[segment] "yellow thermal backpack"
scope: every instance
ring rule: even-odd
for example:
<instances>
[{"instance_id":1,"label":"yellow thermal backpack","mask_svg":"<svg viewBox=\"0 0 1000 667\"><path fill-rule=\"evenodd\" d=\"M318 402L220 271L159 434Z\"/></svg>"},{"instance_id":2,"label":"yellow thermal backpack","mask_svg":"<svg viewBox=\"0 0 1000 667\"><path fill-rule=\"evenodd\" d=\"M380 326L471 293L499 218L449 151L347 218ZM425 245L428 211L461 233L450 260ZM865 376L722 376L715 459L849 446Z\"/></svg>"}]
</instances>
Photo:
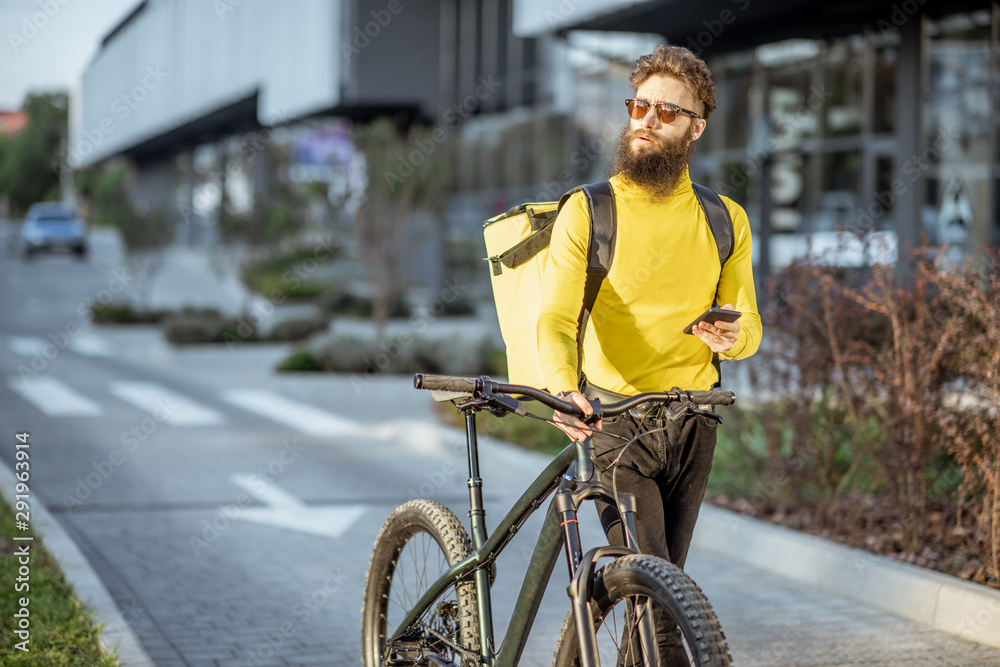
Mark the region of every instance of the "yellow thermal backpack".
<instances>
[{"instance_id":1,"label":"yellow thermal backpack","mask_svg":"<svg viewBox=\"0 0 1000 667\"><path fill-rule=\"evenodd\" d=\"M537 346L537 325L543 283L552 231L560 209L575 192L584 192L591 222L587 255L588 264L583 303L577 329L578 375L581 369L583 337L588 319L601 286L609 271L614 253L617 223L614 193L609 181L575 187L556 201L521 204L484 222L484 233L493 290L501 332L506 348L509 383L545 387L545 377L540 365ZM734 240L733 224L727 209L717 194L702 185L692 183L718 246L720 266L732 255Z\"/></svg>"}]
</instances>

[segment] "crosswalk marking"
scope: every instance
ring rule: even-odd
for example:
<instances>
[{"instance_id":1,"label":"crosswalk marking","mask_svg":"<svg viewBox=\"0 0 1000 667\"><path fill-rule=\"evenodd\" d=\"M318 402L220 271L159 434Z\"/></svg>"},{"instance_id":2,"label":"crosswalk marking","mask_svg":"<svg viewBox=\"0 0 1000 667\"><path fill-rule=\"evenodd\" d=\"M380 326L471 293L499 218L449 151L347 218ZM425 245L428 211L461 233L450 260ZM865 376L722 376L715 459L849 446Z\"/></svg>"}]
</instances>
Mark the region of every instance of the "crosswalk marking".
<instances>
[{"instance_id":1,"label":"crosswalk marking","mask_svg":"<svg viewBox=\"0 0 1000 667\"><path fill-rule=\"evenodd\" d=\"M22 356L33 356L37 355L50 358L61 349L67 347L75 353L87 356L104 357L113 356L114 351L111 345L104 339L91 333L80 332L71 337L66 334L60 333L55 340L51 340L35 336L9 336L7 343L10 350Z\"/></svg>"},{"instance_id":2,"label":"crosswalk marking","mask_svg":"<svg viewBox=\"0 0 1000 667\"><path fill-rule=\"evenodd\" d=\"M366 431L365 427L361 424L324 410L288 399L276 393L264 390L242 389L224 392L222 397L224 401L248 411L256 413L310 435L326 436L359 435Z\"/></svg>"},{"instance_id":3,"label":"crosswalk marking","mask_svg":"<svg viewBox=\"0 0 1000 667\"><path fill-rule=\"evenodd\" d=\"M36 377L25 380L11 376L8 380L8 386L26 400L34 405L48 416L66 417L71 416L98 416L102 414L100 405L80 394L61 382L51 377Z\"/></svg>"},{"instance_id":4,"label":"crosswalk marking","mask_svg":"<svg viewBox=\"0 0 1000 667\"><path fill-rule=\"evenodd\" d=\"M70 340L69 347L72 351L85 356L104 357L109 357L114 356L114 350L111 344L105 339L90 333L83 332Z\"/></svg>"},{"instance_id":5,"label":"crosswalk marking","mask_svg":"<svg viewBox=\"0 0 1000 667\"><path fill-rule=\"evenodd\" d=\"M261 416L306 434L320 436L353 436L366 435L386 439L389 434L326 410L285 397L272 391L253 389L235 389L222 392L221 399L230 405ZM108 393L127 403L155 416L166 424L180 426L207 426L225 424L227 420L223 412L209 407L155 382L135 381L113 381L108 384ZM104 413L100 404L52 377L40 376L24 380L10 375L8 386L47 415L55 417L96 416ZM39 338L33 341L24 337L12 338L7 341L12 346L35 349Z\"/></svg>"},{"instance_id":6,"label":"crosswalk marking","mask_svg":"<svg viewBox=\"0 0 1000 667\"><path fill-rule=\"evenodd\" d=\"M217 411L199 404L156 383L133 381L120 381L111 383L109 391L117 397L174 425L194 426L222 424L225 420L222 414Z\"/></svg>"},{"instance_id":7,"label":"crosswalk marking","mask_svg":"<svg viewBox=\"0 0 1000 667\"><path fill-rule=\"evenodd\" d=\"M24 356L31 356L40 353L46 342L41 338L35 337L12 336L8 338L8 348L17 354Z\"/></svg>"}]
</instances>

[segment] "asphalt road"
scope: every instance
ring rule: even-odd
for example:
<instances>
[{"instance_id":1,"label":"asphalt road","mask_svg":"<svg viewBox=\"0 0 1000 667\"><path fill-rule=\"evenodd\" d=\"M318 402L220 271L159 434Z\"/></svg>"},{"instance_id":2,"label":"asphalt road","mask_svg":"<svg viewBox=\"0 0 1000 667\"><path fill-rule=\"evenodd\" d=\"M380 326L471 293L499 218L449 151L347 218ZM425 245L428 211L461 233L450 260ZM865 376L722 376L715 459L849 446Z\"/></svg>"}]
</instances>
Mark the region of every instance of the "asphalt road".
<instances>
[{"instance_id":1,"label":"asphalt road","mask_svg":"<svg viewBox=\"0 0 1000 667\"><path fill-rule=\"evenodd\" d=\"M396 505L415 497L433 497L465 517L464 445L460 434L434 425L429 396L410 388L409 378L281 375L271 370L289 349L284 346L207 346L173 349L153 327L93 328L85 316L87 302L134 289L134 280L113 238L101 236L86 263L67 257L44 257L30 263L6 256L0 262L0 457L13 468L15 433L30 434L32 502L43 502L81 548L156 665L358 665L360 600L370 548L382 521ZM953 665L1000 665L999 653L847 601L816 592L715 555L694 552L688 566L717 608L738 665L948 664ZM482 454L490 526L544 464L544 458L486 441ZM566 606L564 567L558 566L522 664L548 665ZM540 520L530 520L500 562L494 601L498 630L504 629ZM165 275L203 297L219 287L212 273L181 253Z\"/></svg>"}]
</instances>

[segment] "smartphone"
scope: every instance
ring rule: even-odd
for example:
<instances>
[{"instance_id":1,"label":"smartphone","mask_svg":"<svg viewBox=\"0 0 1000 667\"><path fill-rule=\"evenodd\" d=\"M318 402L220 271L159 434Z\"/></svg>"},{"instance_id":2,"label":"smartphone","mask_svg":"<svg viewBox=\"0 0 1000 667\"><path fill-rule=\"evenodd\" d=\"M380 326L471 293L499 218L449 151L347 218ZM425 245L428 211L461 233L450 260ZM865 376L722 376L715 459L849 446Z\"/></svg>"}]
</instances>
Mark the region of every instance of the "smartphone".
<instances>
[{"instance_id":1,"label":"smartphone","mask_svg":"<svg viewBox=\"0 0 1000 667\"><path fill-rule=\"evenodd\" d=\"M734 322L743 314L738 311L713 307L708 309L686 327L683 331L684 334L692 334L693 327L700 322L705 321L712 323L719 321Z\"/></svg>"}]
</instances>

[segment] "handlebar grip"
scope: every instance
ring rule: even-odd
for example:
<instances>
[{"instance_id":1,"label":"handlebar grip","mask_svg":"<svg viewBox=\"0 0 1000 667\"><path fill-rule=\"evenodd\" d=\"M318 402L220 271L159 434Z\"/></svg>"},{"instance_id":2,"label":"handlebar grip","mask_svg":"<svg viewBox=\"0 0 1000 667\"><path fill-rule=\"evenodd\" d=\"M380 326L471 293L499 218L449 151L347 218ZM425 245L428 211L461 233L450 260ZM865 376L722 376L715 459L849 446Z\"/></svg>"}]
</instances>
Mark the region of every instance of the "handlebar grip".
<instances>
[{"instance_id":1,"label":"handlebar grip","mask_svg":"<svg viewBox=\"0 0 1000 667\"><path fill-rule=\"evenodd\" d=\"M417 373L414 377L414 388L421 389L448 391L460 393L472 393L475 391L477 379L475 378L425 374Z\"/></svg>"},{"instance_id":2,"label":"handlebar grip","mask_svg":"<svg viewBox=\"0 0 1000 667\"><path fill-rule=\"evenodd\" d=\"M709 390L705 391L693 391L689 392L692 402L699 404L726 405L730 405L734 404L736 399L735 395L732 391L714 390Z\"/></svg>"}]
</instances>

